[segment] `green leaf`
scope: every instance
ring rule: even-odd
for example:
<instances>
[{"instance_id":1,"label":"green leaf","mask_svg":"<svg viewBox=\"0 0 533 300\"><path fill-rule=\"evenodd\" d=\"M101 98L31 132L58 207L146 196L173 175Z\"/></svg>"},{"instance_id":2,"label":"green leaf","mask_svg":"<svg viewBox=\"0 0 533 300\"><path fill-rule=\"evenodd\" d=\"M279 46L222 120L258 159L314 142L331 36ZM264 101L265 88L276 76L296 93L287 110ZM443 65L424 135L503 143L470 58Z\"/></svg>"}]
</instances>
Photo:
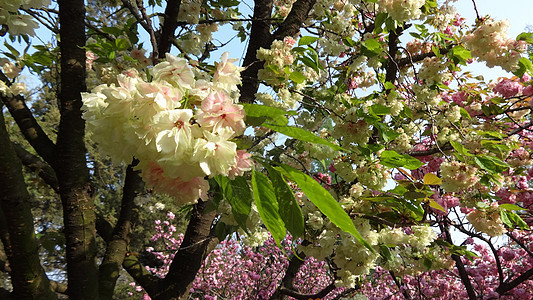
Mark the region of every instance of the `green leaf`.
<instances>
[{"instance_id":1,"label":"green leaf","mask_svg":"<svg viewBox=\"0 0 533 300\"><path fill-rule=\"evenodd\" d=\"M264 163L264 166L267 170L272 183L273 184L279 207L279 212L281 217L284 222L286 227L291 234L295 238L303 236L304 230L304 218L300 207L298 204L293 192L288 185L279 171Z\"/></svg>"},{"instance_id":2,"label":"green leaf","mask_svg":"<svg viewBox=\"0 0 533 300\"><path fill-rule=\"evenodd\" d=\"M369 107L369 112L378 115L385 115L389 114L391 110L390 107L385 106L380 104L376 104ZM389 83L388 81L387 83Z\"/></svg>"},{"instance_id":3,"label":"green leaf","mask_svg":"<svg viewBox=\"0 0 533 300\"><path fill-rule=\"evenodd\" d=\"M220 240L224 240L227 236L233 233L237 230L237 226L230 225L226 224L223 222L217 222L216 226L215 227L215 233L216 237Z\"/></svg>"},{"instance_id":4,"label":"green leaf","mask_svg":"<svg viewBox=\"0 0 533 300\"><path fill-rule=\"evenodd\" d=\"M294 71L290 74L289 79L290 79L296 83L299 84L304 83L306 80L307 82L307 77L300 72L298 71Z\"/></svg>"},{"instance_id":5,"label":"green leaf","mask_svg":"<svg viewBox=\"0 0 533 300\"><path fill-rule=\"evenodd\" d=\"M252 179L253 195L260 217L279 247L281 247L281 241L286 237L286 232L284 223L279 213L279 208L273 185L265 175L252 169Z\"/></svg>"},{"instance_id":6,"label":"green leaf","mask_svg":"<svg viewBox=\"0 0 533 300\"><path fill-rule=\"evenodd\" d=\"M298 42L298 46L303 46L311 44L318 40L318 37L308 36L304 36L300 38Z\"/></svg>"},{"instance_id":7,"label":"green leaf","mask_svg":"<svg viewBox=\"0 0 533 300\"><path fill-rule=\"evenodd\" d=\"M393 168L403 167L407 169L412 170L416 169L424 165L421 161L408 155L400 155L395 151L391 150L387 150L382 152L380 160L381 164L382 164L388 167Z\"/></svg>"},{"instance_id":8,"label":"green leaf","mask_svg":"<svg viewBox=\"0 0 533 300\"><path fill-rule=\"evenodd\" d=\"M303 63L317 72L321 71L320 70L319 66L310 58L306 56L302 56L298 58L300 59L299 60L303 62Z\"/></svg>"},{"instance_id":9,"label":"green leaf","mask_svg":"<svg viewBox=\"0 0 533 300\"><path fill-rule=\"evenodd\" d=\"M393 140L398 137L401 134L395 130L392 129L383 123L381 122L377 122L373 124L377 129L378 129L381 140L382 139L387 143Z\"/></svg>"},{"instance_id":10,"label":"green leaf","mask_svg":"<svg viewBox=\"0 0 533 300\"><path fill-rule=\"evenodd\" d=\"M116 49L119 51L122 50L127 50L129 48L130 44L128 40L126 39L116 39L115 42Z\"/></svg>"},{"instance_id":11,"label":"green leaf","mask_svg":"<svg viewBox=\"0 0 533 300\"><path fill-rule=\"evenodd\" d=\"M489 156L476 156L475 155L474 160L479 167L491 173L501 173L507 170L508 170L509 166L508 164L501 160L495 157Z\"/></svg>"},{"instance_id":12,"label":"green leaf","mask_svg":"<svg viewBox=\"0 0 533 300\"><path fill-rule=\"evenodd\" d=\"M533 74L533 63L528 58L524 57L523 57L521 58L520 58L518 66L520 67L515 71L514 70L513 74L519 77L523 76L527 71L529 74Z\"/></svg>"},{"instance_id":13,"label":"green leaf","mask_svg":"<svg viewBox=\"0 0 533 300\"><path fill-rule=\"evenodd\" d=\"M388 81L384 83L384 88L387 90L394 90L396 88L394 84Z\"/></svg>"},{"instance_id":14,"label":"green leaf","mask_svg":"<svg viewBox=\"0 0 533 300\"><path fill-rule=\"evenodd\" d=\"M430 270L432 266L433 262L432 260L426 257L425 257L423 262L424 266L428 269L426 270Z\"/></svg>"},{"instance_id":15,"label":"green leaf","mask_svg":"<svg viewBox=\"0 0 533 300\"><path fill-rule=\"evenodd\" d=\"M245 178L241 176L237 177L233 180L229 180L229 178L220 175L215 177L215 179L222 189L224 194L224 198L230 203L234 217L240 227L247 231L246 221L251 210L252 198L252 194L249 186Z\"/></svg>"},{"instance_id":16,"label":"green leaf","mask_svg":"<svg viewBox=\"0 0 533 300\"><path fill-rule=\"evenodd\" d=\"M533 44L533 32L524 32L520 34L519 34L516 39L518 41L522 40L527 42L529 44Z\"/></svg>"},{"instance_id":17,"label":"green leaf","mask_svg":"<svg viewBox=\"0 0 533 300\"><path fill-rule=\"evenodd\" d=\"M512 228L514 227L513 223L511 221L508 216L508 211L506 210L501 210L500 213L500 217L502 221L507 227Z\"/></svg>"},{"instance_id":18,"label":"green leaf","mask_svg":"<svg viewBox=\"0 0 533 300\"><path fill-rule=\"evenodd\" d=\"M385 245L380 245L380 254L386 261L391 262L394 260L389 248Z\"/></svg>"},{"instance_id":19,"label":"green leaf","mask_svg":"<svg viewBox=\"0 0 533 300\"><path fill-rule=\"evenodd\" d=\"M435 209L442 211L446 213L447 212L445 208L440 205L440 204L435 201L431 199L429 202L429 206Z\"/></svg>"},{"instance_id":20,"label":"green leaf","mask_svg":"<svg viewBox=\"0 0 533 300\"><path fill-rule=\"evenodd\" d=\"M437 176L434 174L430 173L426 173L423 178L423 183L426 185L439 185L442 183L442 179Z\"/></svg>"},{"instance_id":21,"label":"green leaf","mask_svg":"<svg viewBox=\"0 0 533 300\"><path fill-rule=\"evenodd\" d=\"M385 22L389 14L382 12L377 15L376 15L374 23L375 23L374 32L376 34L378 34L382 32L383 31L382 26Z\"/></svg>"},{"instance_id":22,"label":"green leaf","mask_svg":"<svg viewBox=\"0 0 533 300\"><path fill-rule=\"evenodd\" d=\"M284 125L288 124L288 120L284 115L288 113L285 110L278 108L263 105L243 103L243 106L245 110L247 121L249 117L256 118L263 118L268 119L270 123L280 125Z\"/></svg>"},{"instance_id":23,"label":"green leaf","mask_svg":"<svg viewBox=\"0 0 533 300\"><path fill-rule=\"evenodd\" d=\"M523 210L525 209L517 205L506 203L503 204L500 204L499 207L507 210Z\"/></svg>"},{"instance_id":24,"label":"green leaf","mask_svg":"<svg viewBox=\"0 0 533 300\"><path fill-rule=\"evenodd\" d=\"M442 58L442 56L439 48L435 46L432 46L432 50L435 54L437 58Z\"/></svg>"},{"instance_id":25,"label":"green leaf","mask_svg":"<svg viewBox=\"0 0 533 300\"><path fill-rule=\"evenodd\" d=\"M525 230L530 230L530 229L527 223L517 214L513 211L505 211L510 220L520 228L520 229ZM512 227L511 225L510 227Z\"/></svg>"},{"instance_id":26,"label":"green leaf","mask_svg":"<svg viewBox=\"0 0 533 300\"><path fill-rule=\"evenodd\" d=\"M20 52L18 51L12 46L6 42L4 42L5 47L9 49L10 53L15 57L19 57L20 56ZM4 53L6 53L5 51Z\"/></svg>"},{"instance_id":27,"label":"green leaf","mask_svg":"<svg viewBox=\"0 0 533 300\"><path fill-rule=\"evenodd\" d=\"M352 38L348 37L347 37L343 39L344 44L350 47L354 47L356 44L356 43Z\"/></svg>"},{"instance_id":28,"label":"green leaf","mask_svg":"<svg viewBox=\"0 0 533 300\"><path fill-rule=\"evenodd\" d=\"M464 118L471 120L472 119L470 115L467 110L462 107L460 107L460 115Z\"/></svg>"},{"instance_id":29,"label":"green leaf","mask_svg":"<svg viewBox=\"0 0 533 300\"><path fill-rule=\"evenodd\" d=\"M263 126L285 135L302 141L326 145L330 147L335 150L344 151L348 151L341 147L321 138L314 134L304 129L298 127L278 125L274 124L267 123L263 125Z\"/></svg>"},{"instance_id":30,"label":"green leaf","mask_svg":"<svg viewBox=\"0 0 533 300\"><path fill-rule=\"evenodd\" d=\"M300 171L287 165L283 165L280 167L275 167L292 181L296 182L312 203L316 205L321 212L329 218L331 222L337 226L342 230L353 235L356 240L367 248L373 253L375 253L375 251L372 247L360 234L357 230L351 219L338 202L334 199L332 195L314 179Z\"/></svg>"},{"instance_id":31,"label":"green leaf","mask_svg":"<svg viewBox=\"0 0 533 300\"><path fill-rule=\"evenodd\" d=\"M369 39L365 41L364 40L363 44L368 50L375 53L379 53L383 50L380 42L376 39Z\"/></svg>"},{"instance_id":32,"label":"green leaf","mask_svg":"<svg viewBox=\"0 0 533 300\"><path fill-rule=\"evenodd\" d=\"M467 149L460 143L455 141L450 141L450 143L455 150L454 154L458 160L463 161L465 160L464 156L473 156L473 155L469 153Z\"/></svg>"},{"instance_id":33,"label":"green leaf","mask_svg":"<svg viewBox=\"0 0 533 300\"><path fill-rule=\"evenodd\" d=\"M472 57L471 52L463 47L461 46L456 46L451 49L451 50L449 54L449 57L451 57L453 62L457 64L467 65L467 60L471 59Z\"/></svg>"}]
</instances>

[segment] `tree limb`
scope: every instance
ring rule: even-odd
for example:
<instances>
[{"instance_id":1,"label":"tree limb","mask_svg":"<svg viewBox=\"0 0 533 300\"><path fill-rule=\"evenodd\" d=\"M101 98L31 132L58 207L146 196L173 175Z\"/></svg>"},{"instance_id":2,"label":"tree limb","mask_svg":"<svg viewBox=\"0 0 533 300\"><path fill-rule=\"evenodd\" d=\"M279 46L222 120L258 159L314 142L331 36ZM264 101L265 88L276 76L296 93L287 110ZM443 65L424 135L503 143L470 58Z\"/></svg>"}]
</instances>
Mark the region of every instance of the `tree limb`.
<instances>
[{"instance_id":1,"label":"tree limb","mask_svg":"<svg viewBox=\"0 0 533 300\"><path fill-rule=\"evenodd\" d=\"M458 272L462 282L467 292L469 299L472 300L478 299L477 298L471 282L469 278L464 265L461 259L461 257L453 253L451 256L454 261L455 261ZM447 242L453 245L453 244L446 220L443 224L439 224L440 230L445 234L445 238Z\"/></svg>"},{"instance_id":2,"label":"tree limb","mask_svg":"<svg viewBox=\"0 0 533 300\"><path fill-rule=\"evenodd\" d=\"M164 15L164 19L159 40L158 50L159 54L159 58L165 58L165 54L169 52L174 38L174 33L178 25L178 16L181 3L181 0L167 0L167 5L165 9Z\"/></svg>"},{"instance_id":3,"label":"tree limb","mask_svg":"<svg viewBox=\"0 0 533 300\"><path fill-rule=\"evenodd\" d=\"M11 268L11 280L13 287L13 294L15 299L52 299L56 298L50 287L50 283L40 263L38 247L33 224L33 219L29 202L30 196L25 185L21 162L17 157L7 132L3 114L0 109L0 156L0 223L2 240Z\"/></svg>"},{"instance_id":4,"label":"tree limb","mask_svg":"<svg viewBox=\"0 0 533 300\"><path fill-rule=\"evenodd\" d=\"M241 94L239 101L243 103L252 103L255 98L255 94L259 86L259 82L257 79L257 73L262 67L256 57L257 50L261 47L267 49L269 48L274 40L280 40L288 36L294 37L298 34L303 22L307 19L309 12L315 4L316 0L297 0L293 5L291 10L286 19L282 22L274 33L270 35L270 22L262 21L258 21L252 22L252 30L246 56L243 65L247 69L241 73L243 80L240 90ZM270 17L272 9L272 0L264 1L256 0L254 8L254 19L261 20Z\"/></svg>"},{"instance_id":5,"label":"tree limb","mask_svg":"<svg viewBox=\"0 0 533 300\"><path fill-rule=\"evenodd\" d=\"M271 44L270 21L269 19L272 13L273 4L273 0L266 0L264 1L256 0L254 6L253 18L249 42L246 55L242 66L246 68L241 74L242 80L242 84L240 87L241 96L240 97L239 102L244 103L252 103L255 98L255 94L259 86L259 82L257 79L257 74L262 65L256 56L257 52L260 48L269 48Z\"/></svg>"},{"instance_id":6,"label":"tree limb","mask_svg":"<svg viewBox=\"0 0 533 300\"><path fill-rule=\"evenodd\" d=\"M135 206L134 199L143 187L143 182L139 174L140 171L135 171L134 168L138 163L136 159L127 168L122 200L120 214L114 229L111 235L110 239L106 240L107 246L105 255L99 269L99 293L100 299L112 299L117 279L125 257L130 240L129 235L131 233L132 223L135 219L134 214Z\"/></svg>"},{"instance_id":7,"label":"tree limb","mask_svg":"<svg viewBox=\"0 0 533 300\"><path fill-rule=\"evenodd\" d=\"M3 103L6 106L26 139L35 150L49 165L54 166L56 161L56 147L37 122L31 111L26 104L23 96L20 95L7 97L0 95ZM11 83L4 74L0 71L0 80L4 81L9 86Z\"/></svg>"},{"instance_id":8,"label":"tree limb","mask_svg":"<svg viewBox=\"0 0 533 300\"><path fill-rule=\"evenodd\" d=\"M209 246L211 242L218 241L214 236L214 230L213 222L216 216L216 211L204 212L209 202L199 201L193 208L191 218L184 237L179 249L176 253L165 278L159 282L157 290L149 292L150 297L155 300L161 300L178 299L188 292L189 284L193 281L208 253Z\"/></svg>"},{"instance_id":9,"label":"tree limb","mask_svg":"<svg viewBox=\"0 0 533 300\"><path fill-rule=\"evenodd\" d=\"M503 295L528 279L533 276L533 268L532 268L527 271L516 278L510 282L500 284L497 289L496 287L496 292L498 292L498 294Z\"/></svg>"},{"instance_id":10,"label":"tree limb","mask_svg":"<svg viewBox=\"0 0 533 300\"><path fill-rule=\"evenodd\" d=\"M279 291L281 294L289 296L300 300L319 299L323 298L336 288L335 284L331 283L326 287L322 290L315 294L301 294L292 290L287 289L282 287Z\"/></svg>"},{"instance_id":11,"label":"tree limb","mask_svg":"<svg viewBox=\"0 0 533 300\"><path fill-rule=\"evenodd\" d=\"M27 167L37 175L57 193L59 192L59 186L55 172L48 164L44 162L37 156L31 153L25 149L19 144L13 143L13 147L18 157L21 161L23 165Z\"/></svg>"}]
</instances>

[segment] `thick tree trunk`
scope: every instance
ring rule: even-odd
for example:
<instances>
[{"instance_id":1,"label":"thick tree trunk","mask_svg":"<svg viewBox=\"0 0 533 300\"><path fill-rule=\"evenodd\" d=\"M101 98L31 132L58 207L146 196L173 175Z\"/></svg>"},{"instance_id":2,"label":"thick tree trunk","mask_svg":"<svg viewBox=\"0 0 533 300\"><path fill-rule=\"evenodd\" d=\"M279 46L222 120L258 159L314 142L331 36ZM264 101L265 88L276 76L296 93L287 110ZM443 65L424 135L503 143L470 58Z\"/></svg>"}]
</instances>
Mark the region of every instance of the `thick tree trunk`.
<instances>
[{"instance_id":1,"label":"thick tree trunk","mask_svg":"<svg viewBox=\"0 0 533 300\"><path fill-rule=\"evenodd\" d=\"M3 115L0 111L0 158L0 224L3 228L1 236L11 268L11 280L13 287L13 295L15 299L56 299L55 294L51 291L50 283L40 263L37 240L34 233L33 220L29 203L30 196L26 188L22 171L22 165L15 152L9 139Z\"/></svg>"},{"instance_id":2,"label":"thick tree trunk","mask_svg":"<svg viewBox=\"0 0 533 300\"><path fill-rule=\"evenodd\" d=\"M81 92L86 91L85 80L85 50L81 47L85 46L85 28L84 23L85 9L83 0L59 0L60 41L61 63L59 102L61 117L57 141L57 162L56 171L59 184L60 196L63 204L64 222L64 229L66 240L66 253L69 297L73 299L98 299L98 272L96 264L95 221L94 205L91 193L84 140L84 130L85 124L81 116Z\"/></svg>"}]
</instances>

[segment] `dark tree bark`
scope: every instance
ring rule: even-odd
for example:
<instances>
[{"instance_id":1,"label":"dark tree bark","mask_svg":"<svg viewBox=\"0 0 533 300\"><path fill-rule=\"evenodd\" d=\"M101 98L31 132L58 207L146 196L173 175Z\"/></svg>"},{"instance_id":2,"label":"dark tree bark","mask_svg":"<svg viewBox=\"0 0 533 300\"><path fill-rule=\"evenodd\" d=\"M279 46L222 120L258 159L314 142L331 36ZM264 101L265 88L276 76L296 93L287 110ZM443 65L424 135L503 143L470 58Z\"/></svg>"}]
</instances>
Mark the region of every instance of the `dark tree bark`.
<instances>
[{"instance_id":1,"label":"dark tree bark","mask_svg":"<svg viewBox=\"0 0 533 300\"><path fill-rule=\"evenodd\" d=\"M268 49L274 40L280 40L287 36L295 37L298 34L303 23L307 18L310 11L317 0L297 0L293 5L291 10L287 17L279 26L274 33L270 33L270 22L264 21L256 21L252 22L251 34L246 56L242 66L247 69L241 73L242 79L242 84L240 88L241 95L239 101L242 103L250 103L254 102L255 96L259 86L259 82L257 78L258 71L262 68L262 64L257 60L256 56L257 50L261 47ZM254 8L254 18L262 19L270 17L272 12L272 1L268 0L266 1L256 0Z\"/></svg>"},{"instance_id":2,"label":"dark tree bark","mask_svg":"<svg viewBox=\"0 0 533 300\"><path fill-rule=\"evenodd\" d=\"M4 105L5 104L21 131L25 138L35 150L49 165L54 166L56 159L56 148L54 144L44 132L35 119L32 113L26 104L23 97L19 95L20 96L4 97L0 96Z\"/></svg>"},{"instance_id":3,"label":"dark tree bark","mask_svg":"<svg viewBox=\"0 0 533 300\"><path fill-rule=\"evenodd\" d=\"M247 52L242 65L247 68L241 73L242 80L242 84L240 87L241 96L239 101L242 103L252 103L254 100L254 95L257 91L259 86L259 82L257 79L257 73L262 68L262 64L256 57L257 51L261 48L269 48L271 44L270 21L266 20L271 17L273 5L273 0L269 0L261 1L257 0L255 1L253 18L256 19L252 24L249 43L247 48Z\"/></svg>"},{"instance_id":4,"label":"dark tree bark","mask_svg":"<svg viewBox=\"0 0 533 300\"><path fill-rule=\"evenodd\" d=\"M158 54L159 58L165 58L165 54L170 51L171 45L174 38L174 33L178 25L178 15L181 3L181 0L167 0L167 6L164 13L164 20L158 44Z\"/></svg>"},{"instance_id":5,"label":"dark tree bark","mask_svg":"<svg viewBox=\"0 0 533 300\"><path fill-rule=\"evenodd\" d=\"M210 251L210 247L218 241L214 238L213 223L217 211L212 211L206 212L205 210L209 202L200 202L195 205L185 234L184 239L175 255L169 271L164 280L153 275L145 269L134 253L127 253L122 265L127 272L131 275L138 284L142 286L152 299L156 300L158 299L167 300L178 299L187 293L190 285L196 276L203 262ZM104 231L109 230L109 226L104 225L99 227L103 231L100 235L107 236L112 236Z\"/></svg>"},{"instance_id":6,"label":"dark tree bark","mask_svg":"<svg viewBox=\"0 0 533 300\"><path fill-rule=\"evenodd\" d=\"M470 300L474 300L477 299L476 295L471 282L461 258L461 257L455 254L450 255L455 262L460 278L463 284L464 285ZM445 238L447 242L453 245L453 241L451 237L448 225L445 221L444 224L439 224L441 231L445 233Z\"/></svg>"},{"instance_id":7,"label":"dark tree bark","mask_svg":"<svg viewBox=\"0 0 533 300\"><path fill-rule=\"evenodd\" d=\"M130 240L129 234L131 233L132 225L132 220L137 219L134 217L135 211L134 199L144 185L138 171L132 169L139 163L136 159L126 170L126 176L121 204L120 214L118 220L110 237L106 240L107 246L105 255L99 269L99 293L100 299L112 299L117 279L125 257Z\"/></svg>"},{"instance_id":8,"label":"dark tree bark","mask_svg":"<svg viewBox=\"0 0 533 300\"><path fill-rule=\"evenodd\" d=\"M13 296L17 299L56 299L55 294L51 291L50 283L40 263L37 240L34 233L33 220L29 203L30 196L26 188L22 171L22 165L15 152L9 139L3 115L0 111L0 158L0 215L1 237L11 268L11 280L13 287Z\"/></svg>"},{"instance_id":9,"label":"dark tree bark","mask_svg":"<svg viewBox=\"0 0 533 300\"><path fill-rule=\"evenodd\" d=\"M214 233L212 229L213 222L216 215L216 211L205 212L208 202L199 202L194 206L190 221L185 234L183 241L172 262L168 273L165 278L159 281L157 285L149 287L147 291L152 299L157 300L164 300L179 299L188 292L188 287L193 281L208 253L208 247L214 238Z\"/></svg>"},{"instance_id":10,"label":"dark tree bark","mask_svg":"<svg viewBox=\"0 0 533 300\"><path fill-rule=\"evenodd\" d=\"M59 126L57 141L57 159L58 163L55 169L59 184L59 191L63 206L64 222L64 231L66 239L66 254L69 295L71 299L98 299L98 270L96 265L95 220L94 205L91 192L84 140L85 123L81 117L81 92L86 91L85 78L85 27L84 23L85 9L83 0L59 0L60 41L61 63L59 102L61 118Z\"/></svg>"},{"instance_id":11,"label":"dark tree bark","mask_svg":"<svg viewBox=\"0 0 533 300\"><path fill-rule=\"evenodd\" d=\"M19 144L13 143L13 147L19 159L21 160L22 164L37 175L57 193L59 192L59 187L55 173L55 171L46 163L41 160L38 156L34 155L25 149Z\"/></svg>"}]
</instances>

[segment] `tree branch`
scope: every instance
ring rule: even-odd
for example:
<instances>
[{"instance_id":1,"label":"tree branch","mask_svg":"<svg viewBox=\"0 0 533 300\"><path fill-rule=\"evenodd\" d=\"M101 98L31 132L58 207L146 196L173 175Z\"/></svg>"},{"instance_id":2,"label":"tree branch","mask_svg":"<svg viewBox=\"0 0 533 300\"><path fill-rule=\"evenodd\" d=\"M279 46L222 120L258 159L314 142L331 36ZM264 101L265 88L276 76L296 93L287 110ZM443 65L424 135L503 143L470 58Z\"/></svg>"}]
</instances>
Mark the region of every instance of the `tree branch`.
<instances>
[{"instance_id":1,"label":"tree branch","mask_svg":"<svg viewBox=\"0 0 533 300\"><path fill-rule=\"evenodd\" d=\"M452 253L451 257L455 261L458 272L462 282L466 290L470 300L474 300L477 299L476 295L463 263L460 256ZM446 241L453 245L453 243L448 227L446 220L443 224L439 224L441 231L444 232Z\"/></svg>"},{"instance_id":2,"label":"tree branch","mask_svg":"<svg viewBox=\"0 0 533 300\"><path fill-rule=\"evenodd\" d=\"M139 161L135 159L127 168L122 200L120 214L114 229L111 235L110 239L106 240L107 246L105 255L99 269L99 293L100 299L112 299L113 294L115 287L127 250L130 240L129 235L131 231L133 220L136 219L134 215L135 207L134 199L144 186L138 170L133 170Z\"/></svg>"},{"instance_id":3,"label":"tree branch","mask_svg":"<svg viewBox=\"0 0 533 300\"><path fill-rule=\"evenodd\" d=\"M498 294L503 295L528 279L533 276L533 268L532 268L527 271L510 282L500 284L497 289L496 287L496 292L498 292Z\"/></svg>"},{"instance_id":4,"label":"tree branch","mask_svg":"<svg viewBox=\"0 0 533 300\"><path fill-rule=\"evenodd\" d=\"M409 64L413 64L421 61L428 57L434 57L437 55L433 52L427 52L429 53L425 53L404 58L400 59L397 61L397 65L401 68ZM439 49L440 54L447 54L450 50L452 48L448 47L450 48L443 48Z\"/></svg>"},{"instance_id":5,"label":"tree branch","mask_svg":"<svg viewBox=\"0 0 533 300\"><path fill-rule=\"evenodd\" d=\"M269 48L271 43L270 23L269 19L272 13L273 4L273 0L266 0L264 1L256 0L254 6L253 18L249 42L246 55L243 62L243 67L247 68L242 73L242 84L240 87L241 96L240 97L239 102L244 103L252 103L259 86L259 82L257 79L257 72L263 67L256 56L257 52L260 48Z\"/></svg>"},{"instance_id":6,"label":"tree branch","mask_svg":"<svg viewBox=\"0 0 533 300\"><path fill-rule=\"evenodd\" d=\"M303 264L306 256L303 252L299 252L297 257L295 254L290 260L288 267L280 285L278 288L270 298L271 300L278 299L282 299L281 295L287 295L286 293L281 291L291 290L294 291L293 281L300 268Z\"/></svg>"},{"instance_id":7,"label":"tree branch","mask_svg":"<svg viewBox=\"0 0 533 300\"><path fill-rule=\"evenodd\" d=\"M277 30L274 33L270 41L270 45L274 40L280 40L288 36L295 37L299 32L302 25L307 18L310 11L315 4L316 0L297 0L293 5L290 12L283 23L281 23Z\"/></svg>"},{"instance_id":8,"label":"tree branch","mask_svg":"<svg viewBox=\"0 0 533 300\"><path fill-rule=\"evenodd\" d=\"M54 299L55 295L50 288L50 283L40 263L39 254L39 247L34 233L33 220L29 203L30 196L25 185L21 162L17 157L7 132L3 114L0 109L0 156L0 222L2 242L11 266L11 280L13 287L13 294L15 299Z\"/></svg>"},{"instance_id":9,"label":"tree branch","mask_svg":"<svg viewBox=\"0 0 533 300\"><path fill-rule=\"evenodd\" d=\"M292 290L287 289L282 287L279 291L281 294L286 295L292 297L296 299L303 300L316 299L320 299L326 296L337 287L334 285L336 284L332 283L326 287L322 290L315 294L301 294Z\"/></svg>"},{"instance_id":10,"label":"tree branch","mask_svg":"<svg viewBox=\"0 0 533 300\"><path fill-rule=\"evenodd\" d=\"M161 30L161 34L158 42L159 42L158 48L159 58L165 58L165 54L169 52L174 38L174 33L178 25L178 16L181 3L181 0L167 0L167 5L164 14L164 19L163 24Z\"/></svg>"},{"instance_id":11,"label":"tree branch","mask_svg":"<svg viewBox=\"0 0 533 300\"><path fill-rule=\"evenodd\" d=\"M216 211L204 212L209 202L199 201L193 208L191 218L186 231L183 241L180 246L180 248L176 253L165 278L159 283L157 291L148 294L155 300L159 300L178 299L188 292L188 286L193 281L208 253L209 244L213 241L217 241L214 237L214 232L212 224L216 216Z\"/></svg>"},{"instance_id":12,"label":"tree branch","mask_svg":"<svg viewBox=\"0 0 533 300\"><path fill-rule=\"evenodd\" d=\"M259 82L257 79L257 73L262 67L256 56L257 50L262 47L268 50L274 40L280 40L288 36L294 37L298 34L303 22L307 19L308 15L316 0L298 0L294 3L290 12L284 22L282 22L274 33L270 35L270 22L258 20L267 20L270 16L272 10L273 0L264 1L256 0L254 8L254 14L253 18L257 20L252 22L252 27L249 45L243 65L246 69L241 74L243 79L240 89L241 95L239 101L243 103L252 103L259 86Z\"/></svg>"},{"instance_id":13,"label":"tree branch","mask_svg":"<svg viewBox=\"0 0 533 300\"><path fill-rule=\"evenodd\" d=\"M21 145L16 143L12 143L14 149L18 157L21 161L23 165L27 167L37 175L57 193L59 192L59 187L57 179L55 172L48 164L44 162L37 156L24 149Z\"/></svg>"},{"instance_id":14,"label":"tree branch","mask_svg":"<svg viewBox=\"0 0 533 300\"><path fill-rule=\"evenodd\" d=\"M26 104L23 96L17 95L18 96L5 97L0 95L1 100L7 108L17 124L25 138L35 150L46 162L52 166L54 166L56 161L56 147L37 122L31 111ZM12 84L0 70L0 80L4 81L8 86Z\"/></svg>"}]
</instances>

